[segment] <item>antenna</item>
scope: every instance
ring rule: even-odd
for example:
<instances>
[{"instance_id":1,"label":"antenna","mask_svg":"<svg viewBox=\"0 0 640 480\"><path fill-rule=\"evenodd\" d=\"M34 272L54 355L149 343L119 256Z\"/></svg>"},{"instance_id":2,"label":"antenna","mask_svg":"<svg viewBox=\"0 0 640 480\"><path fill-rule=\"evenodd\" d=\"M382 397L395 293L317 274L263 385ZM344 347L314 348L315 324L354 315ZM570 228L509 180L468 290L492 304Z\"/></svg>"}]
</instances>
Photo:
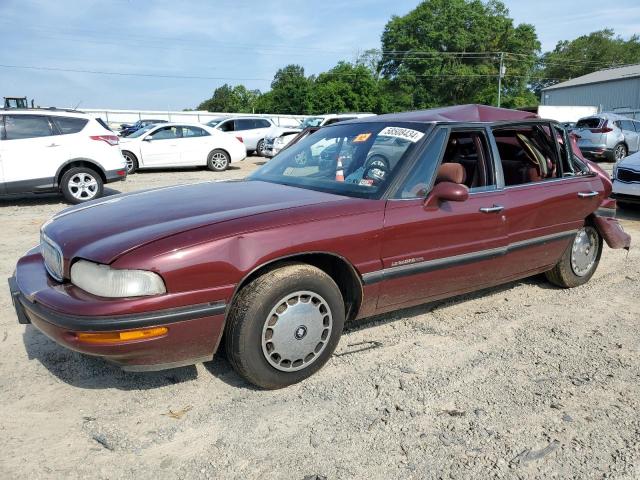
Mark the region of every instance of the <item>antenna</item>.
<instances>
[{"instance_id":1,"label":"antenna","mask_svg":"<svg viewBox=\"0 0 640 480\"><path fill-rule=\"evenodd\" d=\"M82 99L81 102L80 100L73 109L73 110L77 110L81 103L82 103Z\"/></svg>"}]
</instances>

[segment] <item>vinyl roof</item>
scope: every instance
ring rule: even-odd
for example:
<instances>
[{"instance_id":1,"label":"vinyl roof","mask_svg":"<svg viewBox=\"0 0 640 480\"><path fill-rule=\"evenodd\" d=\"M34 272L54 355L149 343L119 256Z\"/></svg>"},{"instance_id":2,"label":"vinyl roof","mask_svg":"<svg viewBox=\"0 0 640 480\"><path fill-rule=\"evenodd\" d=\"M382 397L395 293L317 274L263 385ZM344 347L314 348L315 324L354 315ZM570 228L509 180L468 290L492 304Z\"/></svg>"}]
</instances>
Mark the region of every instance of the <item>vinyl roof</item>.
<instances>
[{"instance_id":1,"label":"vinyl roof","mask_svg":"<svg viewBox=\"0 0 640 480\"><path fill-rule=\"evenodd\" d=\"M543 91L553 90L568 87L577 86L622 79L640 77L640 64L617 67L598 71L560 83L543 89Z\"/></svg>"},{"instance_id":2,"label":"vinyl roof","mask_svg":"<svg viewBox=\"0 0 640 480\"><path fill-rule=\"evenodd\" d=\"M427 122L491 122L540 118L535 114L530 112L500 108L483 105L473 104L463 105L416 111L388 114L358 119L358 122L367 121L373 122L384 121L404 121Z\"/></svg>"}]
</instances>

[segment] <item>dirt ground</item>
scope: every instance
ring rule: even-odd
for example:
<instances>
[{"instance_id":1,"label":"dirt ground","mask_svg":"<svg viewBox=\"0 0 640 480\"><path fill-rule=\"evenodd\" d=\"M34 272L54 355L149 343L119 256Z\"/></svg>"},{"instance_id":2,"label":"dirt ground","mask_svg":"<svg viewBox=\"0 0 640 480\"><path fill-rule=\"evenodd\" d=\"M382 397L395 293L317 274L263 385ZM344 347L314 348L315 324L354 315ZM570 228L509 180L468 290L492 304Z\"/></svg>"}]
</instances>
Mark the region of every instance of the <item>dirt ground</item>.
<instances>
[{"instance_id":1,"label":"dirt ground","mask_svg":"<svg viewBox=\"0 0 640 480\"><path fill-rule=\"evenodd\" d=\"M387 315L348 327L335 355L319 373L301 384L275 392L256 391L235 374L223 357L203 365L156 373L128 374L102 361L64 350L31 327L17 324L6 283L0 287L0 478L190 479L195 478L279 479L500 478L640 478L640 251L612 251L606 247L597 274L585 287L560 291L537 277L478 293ZM9 277L19 256L38 241L39 226L65 205L58 196L0 199L0 277ZM261 159L253 158L221 175L202 170L170 171L135 174L112 190L129 191L156 186L245 176ZM619 212L626 230L640 240L640 209Z\"/></svg>"}]
</instances>

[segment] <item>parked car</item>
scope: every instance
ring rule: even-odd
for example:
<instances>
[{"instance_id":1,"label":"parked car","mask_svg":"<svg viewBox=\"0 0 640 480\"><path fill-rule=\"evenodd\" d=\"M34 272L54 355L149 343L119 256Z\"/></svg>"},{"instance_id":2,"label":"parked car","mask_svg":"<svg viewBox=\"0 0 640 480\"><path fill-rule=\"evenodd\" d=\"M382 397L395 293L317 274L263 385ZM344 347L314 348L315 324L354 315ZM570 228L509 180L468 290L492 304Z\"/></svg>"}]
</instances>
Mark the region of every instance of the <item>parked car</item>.
<instances>
[{"instance_id":1,"label":"parked car","mask_svg":"<svg viewBox=\"0 0 640 480\"><path fill-rule=\"evenodd\" d=\"M21 257L9 286L20 323L30 323L62 345L80 352L96 355L134 371L164 369L211 359L222 339L231 364L247 381L264 388L278 388L301 381L323 367L337 346L345 322L501 284L540 273L560 287L575 287L587 283L598 266L605 240L612 248L628 248L630 240L616 221L609 177L595 164L584 159L560 125L525 112L469 105L369 118L323 128L292 145L245 180L179 186L122 195L83 209L70 209L55 216L41 229L41 244ZM382 143L396 150L395 160L386 165L371 159L370 151ZM318 141L338 146L330 157L311 154Z\"/></svg>"},{"instance_id":2,"label":"parked car","mask_svg":"<svg viewBox=\"0 0 640 480\"><path fill-rule=\"evenodd\" d=\"M284 129L284 128L277 132L276 131L274 136L267 136L264 140L263 157L272 158L280 152L296 135L300 133L300 129Z\"/></svg>"},{"instance_id":3,"label":"parked car","mask_svg":"<svg viewBox=\"0 0 640 480\"><path fill-rule=\"evenodd\" d=\"M121 140L122 154L126 161L126 167L129 175L140 169L195 166L206 165L211 171L225 171L231 163L244 160L246 156L246 149L242 142L234 137L207 126L198 124L174 123L168 123L159 125L150 125Z\"/></svg>"},{"instance_id":4,"label":"parked car","mask_svg":"<svg viewBox=\"0 0 640 480\"><path fill-rule=\"evenodd\" d=\"M164 123L168 123L168 120L152 119L146 119L144 120L140 120L131 125L124 124L121 126L120 135L123 137L127 137L137 131L148 126L153 125Z\"/></svg>"},{"instance_id":5,"label":"parked car","mask_svg":"<svg viewBox=\"0 0 640 480\"><path fill-rule=\"evenodd\" d=\"M262 117L234 117L218 123L215 128L221 131L232 134L241 140L245 144L246 148L249 153L255 153L262 155L264 147L264 139L270 128L275 127L275 125L271 119Z\"/></svg>"},{"instance_id":6,"label":"parked car","mask_svg":"<svg viewBox=\"0 0 640 480\"><path fill-rule=\"evenodd\" d=\"M585 156L596 159L606 159L610 161L618 161L630 154L640 150L640 122L611 113L603 113L598 115L584 118L579 120L572 132L578 136L578 145Z\"/></svg>"},{"instance_id":7,"label":"parked car","mask_svg":"<svg viewBox=\"0 0 640 480\"><path fill-rule=\"evenodd\" d=\"M614 167L612 176L613 182L613 197L617 199L619 205L624 206L631 204L640 204L640 152L638 152L618 161Z\"/></svg>"},{"instance_id":8,"label":"parked car","mask_svg":"<svg viewBox=\"0 0 640 480\"><path fill-rule=\"evenodd\" d=\"M75 204L100 197L103 193L103 184L123 180L126 176L125 162L118 145L119 139L102 120L93 118L81 112L55 109L24 109L0 110L0 194L61 192L68 202Z\"/></svg>"}]
</instances>

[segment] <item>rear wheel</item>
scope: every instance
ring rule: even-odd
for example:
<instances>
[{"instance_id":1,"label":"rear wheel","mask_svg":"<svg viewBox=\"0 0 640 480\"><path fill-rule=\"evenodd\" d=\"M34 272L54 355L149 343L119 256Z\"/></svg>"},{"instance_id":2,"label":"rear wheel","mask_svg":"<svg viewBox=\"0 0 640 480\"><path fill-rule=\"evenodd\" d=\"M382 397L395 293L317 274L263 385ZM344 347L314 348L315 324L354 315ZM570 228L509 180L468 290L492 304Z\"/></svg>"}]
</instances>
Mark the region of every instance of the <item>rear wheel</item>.
<instances>
[{"instance_id":1,"label":"rear wheel","mask_svg":"<svg viewBox=\"0 0 640 480\"><path fill-rule=\"evenodd\" d=\"M122 154L125 159L126 163L126 169L128 175L135 173L139 167L138 161L135 155L128 151L123 151Z\"/></svg>"},{"instance_id":2,"label":"rear wheel","mask_svg":"<svg viewBox=\"0 0 640 480\"><path fill-rule=\"evenodd\" d=\"M62 177L60 187L63 195L69 203L76 204L99 198L103 192L103 183L102 179L98 173L92 169L85 167L74 167L65 172Z\"/></svg>"},{"instance_id":3,"label":"rear wheel","mask_svg":"<svg viewBox=\"0 0 640 480\"><path fill-rule=\"evenodd\" d=\"M255 279L241 290L234 301L228 316L225 334L225 345L227 356L234 369L249 382L266 389L277 389L302 381L320 369L328 360L338 344L345 319L344 303L338 286L325 272L313 266L301 264L290 264L267 272Z\"/></svg>"},{"instance_id":4,"label":"rear wheel","mask_svg":"<svg viewBox=\"0 0 640 480\"><path fill-rule=\"evenodd\" d=\"M260 140L257 145L256 152L257 155L263 157L265 156L264 149L264 140Z\"/></svg>"},{"instance_id":5,"label":"rear wheel","mask_svg":"<svg viewBox=\"0 0 640 480\"><path fill-rule=\"evenodd\" d=\"M564 288L570 288L582 285L588 282L595 272L602 254L602 239L596 229L591 226L586 226L579 230L576 234L573 241L564 253L562 257L552 270L546 272L546 277L551 283Z\"/></svg>"},{"instance_id":6,"label":"rear wheel","mask_svg":"<svg viewBox=\"0 0 640 480\"><path fill-rule=\"evenodd\" d=\"M208 158L207 165L210 170L220 172L225 171L228 167L230 163L230 157L224 150L216 149L209 154Z\"/></svg>"}]
</instances>

